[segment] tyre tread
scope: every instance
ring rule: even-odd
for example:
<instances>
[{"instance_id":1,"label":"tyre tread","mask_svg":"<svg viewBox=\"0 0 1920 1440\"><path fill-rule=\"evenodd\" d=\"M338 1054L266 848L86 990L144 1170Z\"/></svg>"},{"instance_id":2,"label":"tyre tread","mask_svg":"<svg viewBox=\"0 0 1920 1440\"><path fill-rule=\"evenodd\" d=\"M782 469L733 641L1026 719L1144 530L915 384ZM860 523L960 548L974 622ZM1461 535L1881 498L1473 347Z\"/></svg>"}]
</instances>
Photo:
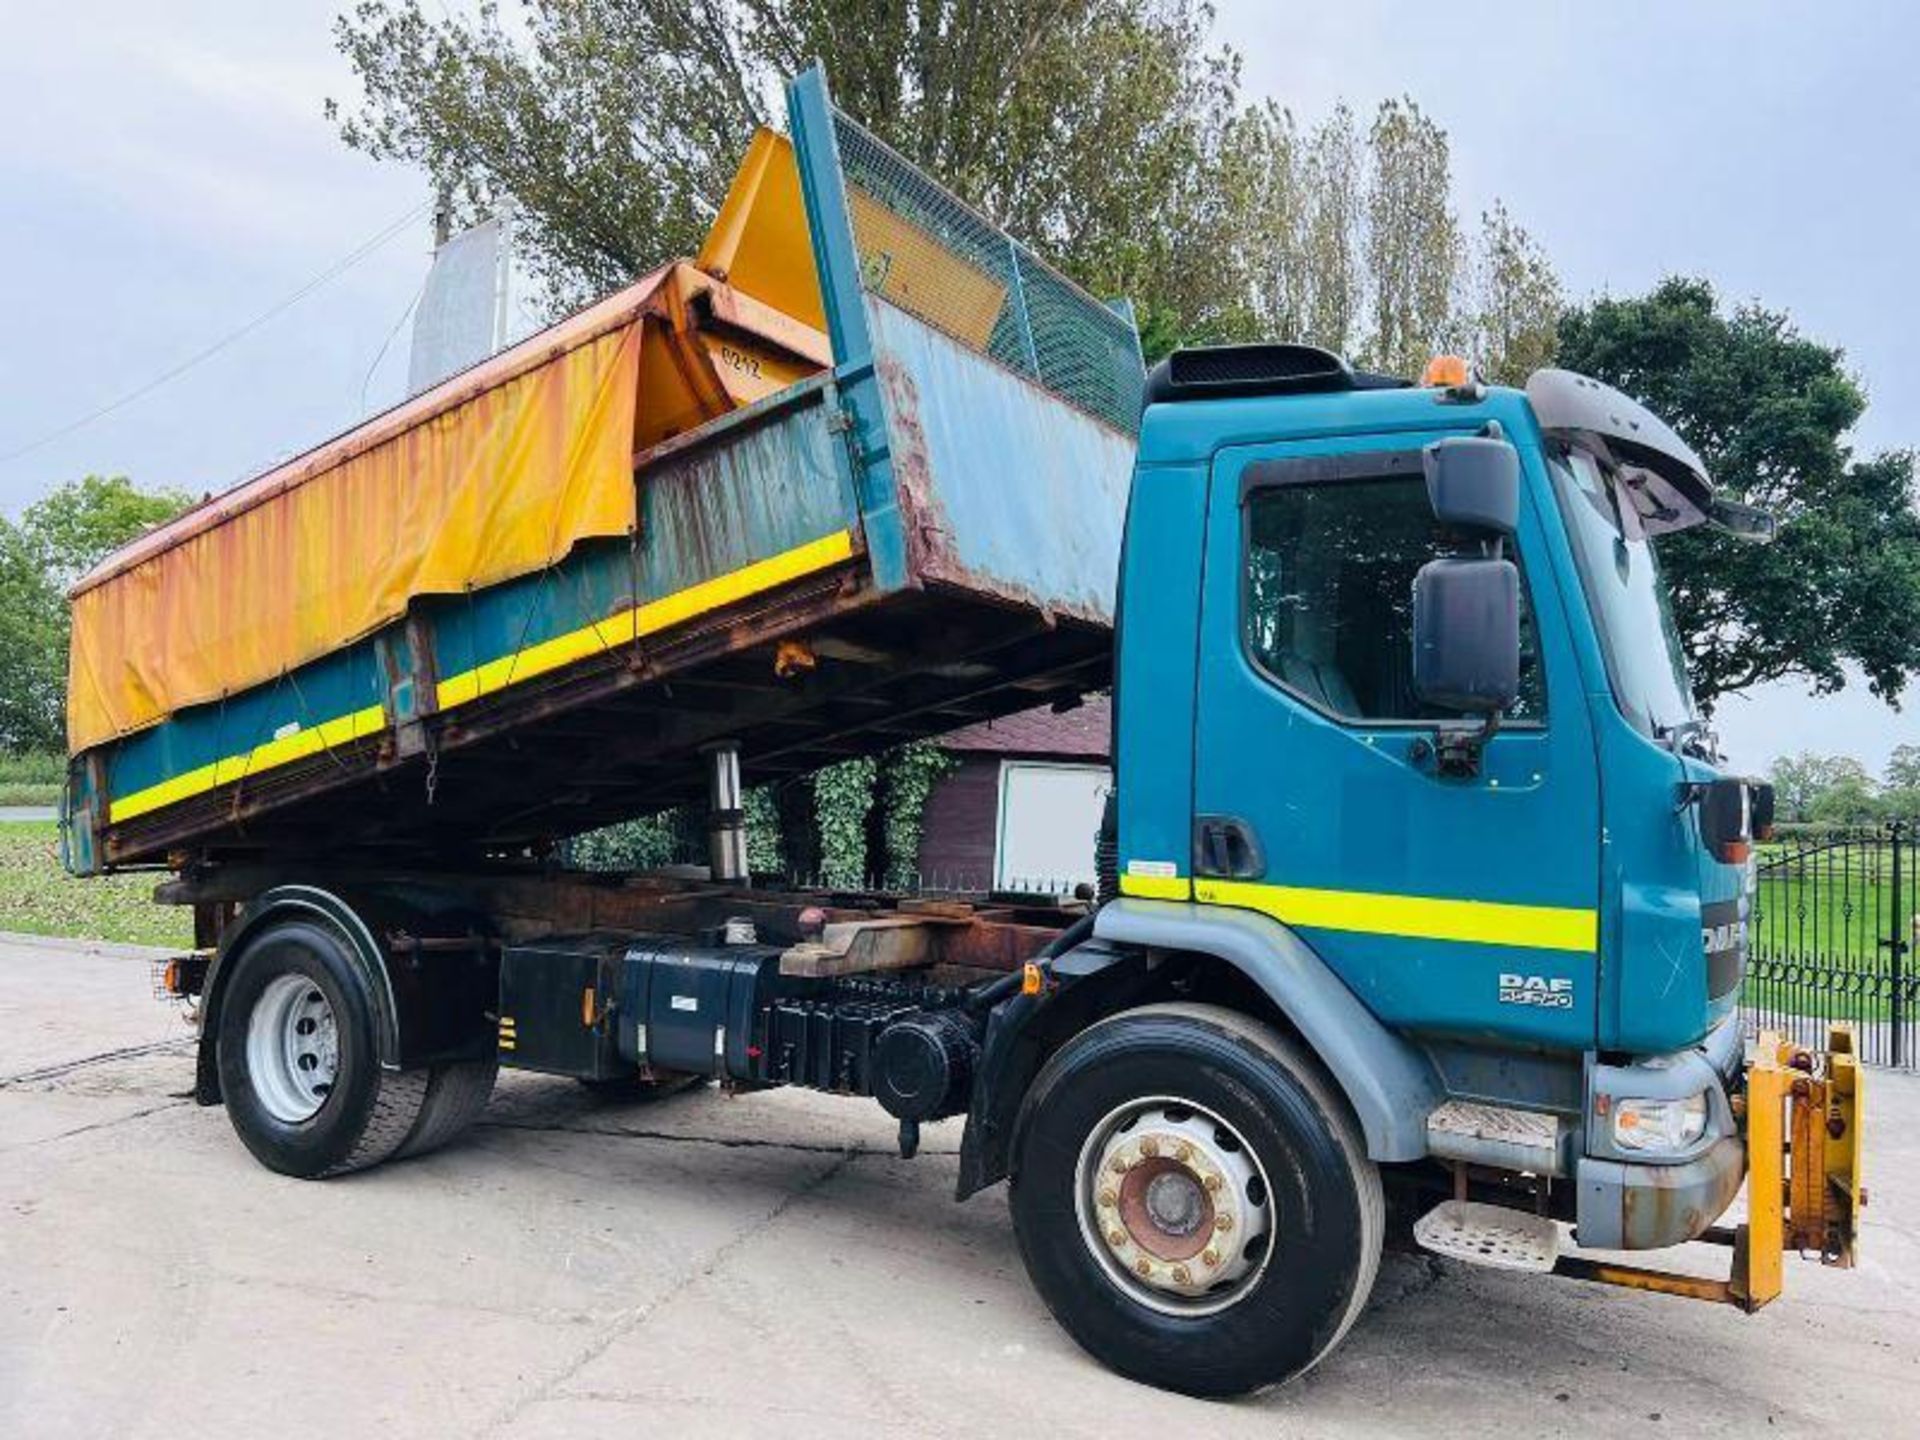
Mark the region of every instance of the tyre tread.
<instances>
[{"instance_id":1,"label":"tyre tread","mask_svg":"<svg viewBox=\"0 0 1920 1440\"><path fill-rule=\"evenodd\" d=\"M419 1114L408 1134L390 1158L403 1159L430 1153L452 1141L479 1117L490 1099L497 1078L498 1060L490 1057L486 1060L450 1062L432 1068Z\"/></svg>"},{"instance_id":2,"label":"tyre tread","mask_svg":"<svg viewBox=\"0 0 1920 1440\"><path fill-rule=\"evenodd\" d=\"M1141 1022L1179 1022L1181 1027L1213 1032L1208 1046L1237 1049L1291 1087L1299 1125L1318 1125L1325 1183L1339 1184L1339 1171L1353 1188L1354 1207L1344 1303L1332 1293L1312 1330L1296 1332L1304 1342L1285 1362L1285 1369L1269 1368L1242 1347L1242 1358L1229 1363L1213 1350L1200 1365L1191 1354L1177 1364L1154 1340L1130 1355L1107 1321L1091 1318L1105 1312L1098 1306L1085 1321L1075 1319L1070 1274L1048 1261L1045 1276L1035 1271L1035 1256L1057 1254L1046 1228L1057 1207L1034 1210L1022 1201L1027 1164L1017 1157L1011 1197L1021 1254L1053 1313L1086 1348L1122 1373L1186 1393L1217 1398L1265 1390L1305 1375L1334 1349L1362 1313L1377 1276L1386 1230L1386 1207L1379 1170L1368 1155L1358 1120L1335 1080L1300 1042L1264 1021L1240 1011L1191 1002L1148 1004L1109 1015L1076 1034L1050 1058L1030 1087L1015 1137L1015 1156L1024 1157L1032 1125L1063 1092L1058 1088L1087 1063L1109 1066L1116 1042L1099 1032ZM1057 1183L1058 1158L1048 1159L1048 1184ZM1048 1142L1050 1158L1063 1153L1057 1139Z\"/></svg>"},{"instance_id":3,"label":"tyre tread","mask_svg":"<svg viewBox=\"0 0 1920 1440\"><path fill-rule=\"evenodd\" d=\"M1371 1162L1357 1117L1326 1069L1308 1051L1273 1026L1238 1011L1194 1003L1171 1003L1144 1007L1126 1013L1177 1013L1212 1024L1239 1035L1268 1053L1289 1071L1327 1116L1356 1185L1363 1229L1361 1263L1346 1312L1325 1345L1293 1378L1308 1373L1339 1344L1362 1313L1375 1283L1384 1248L1387 1209L1378 1167Z\"/></svg>"},{"instance_id":4,"label":"tyre tread","mask_svg":"<svg viewBox=\"0 0 1920 1440\"><path fill-rule=\"evenodd\" d=\"M427 1095L430 1073L426 1068L408 1071L380 1071L374 1100L366 1123L345 1157L323 1171L318 1178L329 1178L372 1167L390 1158L405 1143L419 1118Z\"/></svg>"}]
</instances>

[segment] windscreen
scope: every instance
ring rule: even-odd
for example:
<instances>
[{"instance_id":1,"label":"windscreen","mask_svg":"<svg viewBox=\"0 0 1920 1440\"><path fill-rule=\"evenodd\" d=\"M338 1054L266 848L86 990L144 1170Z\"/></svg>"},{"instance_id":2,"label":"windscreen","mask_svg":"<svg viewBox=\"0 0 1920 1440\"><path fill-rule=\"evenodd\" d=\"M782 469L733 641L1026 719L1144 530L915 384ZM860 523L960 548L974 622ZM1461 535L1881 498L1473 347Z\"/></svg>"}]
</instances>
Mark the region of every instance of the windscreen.
<instances>
[{"instance_id":1,"label":"windscreen","mask_svg":"<svg viewBox=\"0 0 1920 1440\"><path fill-rule=\"evenodd\" d=\"M1584 587L1596 620L1615 697L1623 713L1642 731L1657 737L1695 717L1684 655L1652 544L1633 517L1622 518L1618 489L1592 457L1578 450L1552 461L1554 479Z\"/></svg>"}]
</instances>

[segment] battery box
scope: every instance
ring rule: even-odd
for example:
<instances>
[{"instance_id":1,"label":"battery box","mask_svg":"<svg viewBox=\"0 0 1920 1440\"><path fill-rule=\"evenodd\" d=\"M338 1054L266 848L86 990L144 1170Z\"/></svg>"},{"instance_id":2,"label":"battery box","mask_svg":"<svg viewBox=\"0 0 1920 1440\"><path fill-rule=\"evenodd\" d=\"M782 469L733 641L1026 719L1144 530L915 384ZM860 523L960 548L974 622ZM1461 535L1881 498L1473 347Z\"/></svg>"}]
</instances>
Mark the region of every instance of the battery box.
<instances>
[{"instance_id":1,"label":"battery box","mask_svg":"<svg viewBox=\"0 0 1920 1440\"><path fill-rule=\"evenodd\" d=\"M607 1079L632 1072L633 1065L620 1055L616 1027L609 1023L628 940L624 936L588 935L506 946L502 954L499 985L499 1049L502 1062L513 1067L590 1079Z\"/></svg>"}]
</instances>

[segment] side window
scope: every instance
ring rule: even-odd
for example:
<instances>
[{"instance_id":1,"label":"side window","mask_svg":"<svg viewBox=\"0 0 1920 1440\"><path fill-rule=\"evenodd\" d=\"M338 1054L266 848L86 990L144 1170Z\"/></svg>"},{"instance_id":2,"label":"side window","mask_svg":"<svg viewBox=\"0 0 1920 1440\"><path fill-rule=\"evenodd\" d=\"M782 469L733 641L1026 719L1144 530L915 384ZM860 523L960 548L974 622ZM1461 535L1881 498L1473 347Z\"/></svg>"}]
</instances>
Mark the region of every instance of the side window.
<instances>
[{"instance_id":1,"label":"side window","mask_svg":"<svg viewBox=\"0 0 1920 1440\"><path fill-rule=\"evenodd\" d=\"M1245 501L1246 569L1243 615L1246 642L1254 659L1275 681L1337 717L1359 720L1433 720L1456 718L1456 713L1420 703L1412 687L1412 586L1419 567L1448 551L1429 505L1423 479L1413 476L1291 484L1253 490ZM1521 591L1521 691L1509 719L1538 721L1545 717L1545 694L1532 611L1523 575Z\"/></svg>"}]
</instances>

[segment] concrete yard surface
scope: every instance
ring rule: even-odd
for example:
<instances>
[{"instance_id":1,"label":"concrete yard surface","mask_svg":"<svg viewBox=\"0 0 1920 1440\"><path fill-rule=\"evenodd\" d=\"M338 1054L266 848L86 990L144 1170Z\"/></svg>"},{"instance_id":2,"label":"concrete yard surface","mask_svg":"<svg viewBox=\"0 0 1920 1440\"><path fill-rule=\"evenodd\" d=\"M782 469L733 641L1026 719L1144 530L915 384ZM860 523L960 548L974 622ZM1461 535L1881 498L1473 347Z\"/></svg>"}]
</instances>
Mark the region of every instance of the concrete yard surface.
<instances>
[{"instance_id":1,"label":"concrete yard surface","mask_svg":"<svg viewBox=\"0 0 1920 1440\"><path fill-rule=\"evenodd\" d=\"M1869 1206L1860 1268L1846 1273L1788 1259L1786 1296L1756 1318L1704 1304L1390 1253L1368 1310L1342 1348L1302 1382L1245 1402L1201 1403L1120 1380L1085 1357L1050 1319L1020 1270L1002 1190L953 1203L957 1122L931 1128L919 1159L896 1158L891 1125L874 1104L792 1092L731 1099L710 1088L649 1104L605 1104L565 1080L506 1076L482 1125L447 1151L327 1184L284 1180L253 1163L219 1111L191 1103L191 1037L174 1010L153 1000L146 956L121 948L0 939L0 1437L416 1437L993 1435L1114 1436L1883 1435L1920 1433L1920 1078L1869 1074ZM1725 1264L1725 1252L1694 1246L1689 1265Z\"/></svg>"}]
</instances>

